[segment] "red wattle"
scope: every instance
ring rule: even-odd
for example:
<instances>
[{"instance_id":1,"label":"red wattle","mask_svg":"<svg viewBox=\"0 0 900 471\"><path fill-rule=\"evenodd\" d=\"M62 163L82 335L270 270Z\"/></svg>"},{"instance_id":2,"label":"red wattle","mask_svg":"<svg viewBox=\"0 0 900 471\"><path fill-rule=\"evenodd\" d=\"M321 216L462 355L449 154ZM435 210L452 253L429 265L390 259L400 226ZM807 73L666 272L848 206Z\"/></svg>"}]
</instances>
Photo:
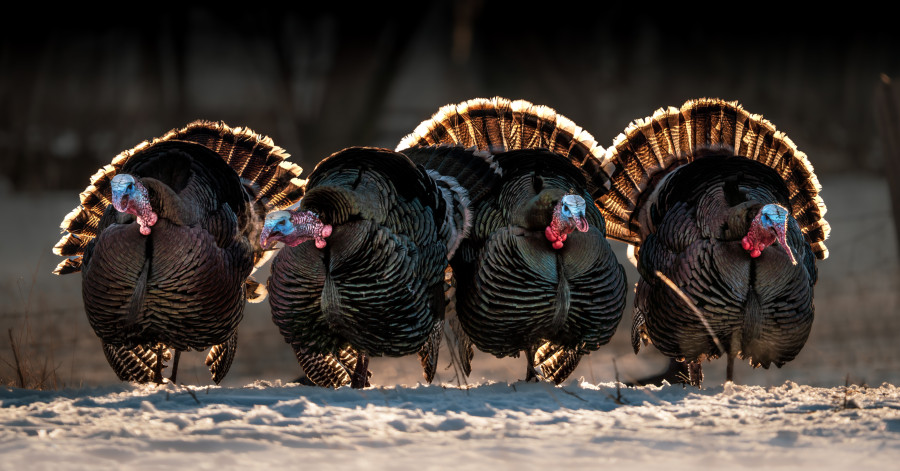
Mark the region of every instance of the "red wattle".
<instances>
[{"instance_id":1,"label":"red wattle","mask_svg":"<svg viewBox=\"0 0 900 471\"><path fill-rule=\"evenodd\" d=\"M545 236L549 242L554 242L558 240L558 238L553 230L549 225L545 229Z\"/></svg>"}]
</instances>

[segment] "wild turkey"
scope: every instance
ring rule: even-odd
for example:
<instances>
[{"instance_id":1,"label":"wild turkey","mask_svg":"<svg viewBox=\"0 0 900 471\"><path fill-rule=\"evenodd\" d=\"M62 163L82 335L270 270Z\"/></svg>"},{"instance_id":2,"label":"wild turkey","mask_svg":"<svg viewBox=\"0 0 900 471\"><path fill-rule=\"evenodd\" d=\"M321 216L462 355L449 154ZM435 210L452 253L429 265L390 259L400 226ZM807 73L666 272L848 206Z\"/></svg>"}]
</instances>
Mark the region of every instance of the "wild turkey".
<instances>
[{"instance_id":1,"label":"wild turkey","mask_svg":"<svg viewBox=\"0 0 900 471\"><path fill-rule=\"evenodd\" d=\"M180 351L210 349L206 362L216 383L223 379L231 365L237 344L237 325L241 320L246 298L258 302L265 298L265 290L249 276L255 264L262 264L268 255L257 243L266 210L295 204L302 195L303 183L298 177L302 169L284 159L290 156L269 139L244 128L231 128L223 123L197 121L123 152L93 176L90 184L81 195L81 204L66 216L61 226L66 233L54 248L56 254L69 257L58 265L54 273L61 274L82 271L84 308L112 368L121 380L163 383L162 372L174 349L171 381L175 382Z\"/></svg>"},{"instance_id":2,"label":"wild turkey","mask_svg":"<svg viewBox=\"0 0 900 471\"><path fill-rule=\"evenodd\" d=\"M789 138L760 116L748 113L738 103L712 99L688 100L681 108L659 109L653 116L632 122L607 152L602 166L612 182L610 191L596 200L607 222L608 236L631 244L641 278L637 285L631 341L637 354L642 344L652 343L665 355L686 363L670 371L669 381L688 366L687 381L699 386L702 379L700 360L728 356L727 378L732 381L734 356L749 360L754 367L781 366L797 356L807 339L814 317L813 288L817 278L816 258L825 259L828 253L824 243L830 229L823 217L826 211L812 166Z\"/></svg>"},{"instance_id":3,"label":"wild turkey","mask_svg":"<svg viewBox=\"0 0 900 471\"><path fill-rule=\"evenodd\" d=\"M451 261L455 281L456 309L460 328L455 332L462 345L455 356L463 361L463 372L470 372L471 344L498 357L517 356L523 349L527 355L527 379L542 377L559 384L573 371L582 356L609 342L621 318L626 297L624 269L617 262L605 238L605 223L597 208L589 204L607 186L599 167L603 151L586 131L548 107L496 97L445 106L399 143L398 149L443 145L472 146L491 153L490 161L503 175L487 195L475 205L473 227Z\"/></svg>"},{"instance_id":4,"label":"wild turkey","mask_svg":"<svg viewBox=\"0 0 900 471\"><path fill-rule=\"evenodd\" d=\"M435 178L405 155L385 149L357 147L342 150L321 161L309 177L305 195L298 210L273 212L267 215L260 242L265 247L280 241L287 245L274 260L268 285L274 322L291 345L308 378L319 386L336 387L348 384L357 388L368 385L368 356L400 356L430 349L426 344L438 332L444 309L444 274L448 258L464 235L468 221L468 200L459 183ZM434 149L421 153L464 153L458 149ZM460 159L483 160L471 154ZM468 178L482 178L476 170Z\"/></svg>"}]
</instances>

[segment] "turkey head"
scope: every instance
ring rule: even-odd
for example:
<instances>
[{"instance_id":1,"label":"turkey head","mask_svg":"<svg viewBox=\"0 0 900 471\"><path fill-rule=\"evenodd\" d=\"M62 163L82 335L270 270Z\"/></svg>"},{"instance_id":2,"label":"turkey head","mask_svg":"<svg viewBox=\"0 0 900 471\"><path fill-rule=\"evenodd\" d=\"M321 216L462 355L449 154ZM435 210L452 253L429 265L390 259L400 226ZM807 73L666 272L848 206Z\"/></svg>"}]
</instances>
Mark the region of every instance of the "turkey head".
<instances>
[{"instance_id":1,"label":"turkey head","mask_svg":"<svg viewBox=\"0 0 900 471\"><path fill-rule=\"evenodd\" d=\"M264 227L260 236L260 245L268 249L279 240L288 246L294 247L308 240L314 240L317 248L322 250L326 245L325 239L332 234L332 226L322 222L316 214L310 211L296 211L284 210L270 213L266 217Z\"/></svg>"},{"instance_id":2,"label":"turkey head","mask_svg":"<svg viewBox=\"0 0 900 471\"><path fill-rule=\"evenodd\" d=\"M119 174L112 179L111 184L113 205L117 211L134 215L140 227L140 233L145 236L151 233L150 227L156 223L158 218L156 214L151 206L147 189L140 181L133 176L128 174Z\"/></svg>"},{"instance_id":3,"label":"turkey head","mask_svg":"<svg viewBox=\"0 0 900 471\"><path fill-rule=\"evenodd\" d=\"M565 194L554 207L550 223L545 229L545 237L551 242L553 249L561 249L568 235L576 229L581 232L585 232L589 229L585 214L585 201L583 197L572 194Z\"/></svg>"},{"instance_id":4,"label":"turkey head","mask_svg":"<svg viewBox=\"0 0 900 471\"><path fill-rule=\"evenodd\" d=\"M759 257L766 248L777 240L779 244L786 252L793 266L798 264L786 240L788 217L787 209L777 204L767 204L761 208L753 220L747 233L742 239L742 248L747 251L753 259Z\"/></svg>"}]
</instances>

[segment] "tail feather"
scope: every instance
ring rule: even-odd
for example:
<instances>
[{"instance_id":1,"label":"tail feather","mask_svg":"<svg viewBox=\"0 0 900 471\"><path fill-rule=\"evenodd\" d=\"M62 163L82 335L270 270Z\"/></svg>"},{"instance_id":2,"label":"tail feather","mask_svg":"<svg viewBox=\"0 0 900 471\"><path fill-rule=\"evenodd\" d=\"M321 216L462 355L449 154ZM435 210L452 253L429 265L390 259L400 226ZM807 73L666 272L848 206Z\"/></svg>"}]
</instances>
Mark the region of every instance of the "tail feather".
<instances>
[{"instance_id":1,"label":"tail feather","mask_svg":"<svg viewBox=\"0 0 900 471\"><path fill-rule=\"evenodd\" d=\"M444 328L444 320L437 320L425 343L417 353L423 369L423 376L428 383L432 382L436 373L442 335Z\"/></svg>"},{"instance_id":2,"label":"tail feather","mask_svg":"<svg viewBox=\"0 0 900 471\"><path fill-rule=\"evenodd\" d=\"M117 155L111 163L98 170L91 178L90 183L80 196L80 205L67 215L61 225L62 231L66 233L54 249L55 254L72 257L59 264L53 273L60 274L81 271L81 255L87 243L97 235L100 218L111 203L111 180L132 157L162 142L185 141L200 144L216 152L235 170L242 179L254 183L259 190L256 195L257 201L262 201L267 210L284 209L297 203L304 194L306 181L299 177L303 169L287 160L290 156L284 149L275 146L271 138L257 134L246 128L232 128L223 123L198 120L183 128L170 131L162 137L140 143L136 146ZM71 237L78 234L77 240Z\"/></svg>"},{"instance_id":3,"label":"tail feather","mask_svg":"<svg viewBox=\"0 0 900 471\"><path fill-rule=\"evenodd\" d=\"M652 116L634 121L615 140L602 159L600 173L611 180L610 190L594 199L606 220L608 237L634 244L640 243L640 228L637 216L646 191L651 190L660 179L673 170L700 157L722 150L763 163L776 170L788 187L793 214L818 259L825 259L829 253L824 243L830 232L830 226L824 219L826 208L819 194L821 187L808 159L784 133L776 130L772 124L759 115L748 113L736 102L705 98L686 102L680 109L672 107L657 110ZM582 167L587 171L598 171L592 168Z\"/></svg>"},{"instance_id":4,"label":"tail feather","mask_svg":"<svg viewBox=\"0 0 900 471\"><path fill-rule=\"evenodd\" d=\"M471 373L471 363L474 356L474 345L463 329L457 314L456 283L452 268L448 266L445 270L445 311L444 330L452 366L456 367L457 379L461 384Z\"/></svg>"},{"instance_id":5,"label":"tail feather","mask_svg":"<svg viewBox=\"0 0 900 471\"><path fill-rule=\"evenodd\" d=\"M237 347L237 331L235 330L229 338L224 343L213 346L210 350L205 361L215 383L219 384L229 370L232 364Z\"/></svg>"},{"instance_id":6,"label":"tail feather","mask_svg":"<svg viewBox=\"0 0 900 471\"><path fill-rule=\"evenodd\" d=\"M609 190L609 179L600 163L605 151L589 133L564 116L549 107L536 105L524 100L511 101L505 98L495 97L491 99L474 99L440 108L431 119L424 121L398 144L397 150L415 147L423 147L447 144L467 147L474 146L479 150L496 153L522 149L547 149L563 156L577 167L585 169L589 193L597 199Z\"/></svg>"},{"instance_id":7,"label":"tail feather","mask_svg":"<svg viewBox=\"0 0 900 471\"><path fill-rule=\"evenodd\" d=\"M295 346L295 354L308 379L317 386L336 388L351 384L351 374L355 370L358 357L356 350L349 346L344 347L336 353L321 354L311 353Z\"/></svg>"},{"instance_id":8,"label":"tail feather","mask_svg":"<svg viewBox=\"0 0 900 471\"><path fill-rule=\"evenodd\" d=\"M240 127L232 128L222 122L214 122L198 120L181 129L171 131L161 138L154 141L179 140L197 143L209 148L221 156L238 174L240 178L255 183L260 189L258 197L274 209L283 209L296 203L302 196L306 181L299 178L303 169L287 160L290 156L284 149L275 145L270 137L261 135L248 128Z\"/></svg>"},{"instance_id":9,"label":"tail feather","mask_svg":"<svg viewBox=\"0 0 900 471\"><path fill-rule=\"evenodd\" d=\"M578 351L571 349L565 348L552 342L546 341L535 352L533 358L529 358L534 369L540 372L541 376L553 382L558 385L564 381L576 368L582 356Z\"/></svg>"}]
</instances>

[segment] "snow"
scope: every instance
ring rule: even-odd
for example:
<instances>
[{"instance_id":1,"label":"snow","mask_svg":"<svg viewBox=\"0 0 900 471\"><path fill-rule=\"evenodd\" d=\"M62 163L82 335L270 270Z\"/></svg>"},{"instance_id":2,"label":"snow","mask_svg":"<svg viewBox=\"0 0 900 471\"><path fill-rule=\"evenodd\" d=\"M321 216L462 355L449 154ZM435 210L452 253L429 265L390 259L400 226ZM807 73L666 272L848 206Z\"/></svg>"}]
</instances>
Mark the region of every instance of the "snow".
<instances>
[{"instance_id":1,"label":"snow","mask_svg":"<svg viewBox=\"0 0 900 471\"><path fill-rule=\"evenodd\" d=\"M772 387L727 384L699 389L674 386L617 389L615 383L592 384L581 380L559 388L548 383L484 383L467 387L429 385L328 389L261 380L243 387L126 385L49 391L0 388L0 469L161 469L185 464L197 469L311 469L500 469L615 468L641 469L746 468L755 467L844 469L851 467L891 469L900 459L900 388L892 385L821 388L788 382Z\"/></svg>"}]
</instances>

